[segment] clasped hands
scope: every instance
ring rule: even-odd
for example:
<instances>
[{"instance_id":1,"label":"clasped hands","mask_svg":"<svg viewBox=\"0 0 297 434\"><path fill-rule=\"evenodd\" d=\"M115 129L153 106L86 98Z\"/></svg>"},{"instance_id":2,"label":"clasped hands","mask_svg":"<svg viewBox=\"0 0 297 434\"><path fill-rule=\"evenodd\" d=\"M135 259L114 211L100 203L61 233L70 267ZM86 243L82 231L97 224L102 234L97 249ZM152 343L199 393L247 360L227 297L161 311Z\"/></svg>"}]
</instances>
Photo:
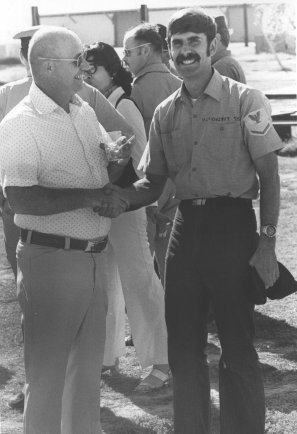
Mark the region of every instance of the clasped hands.
<instances>
[{"instance_id":1,"label":"clasped hands","mask_svg":"<svg viewBox=\"0 0 297 434\"><path fill-rule=\"evenodd\" d=\"M101 190L100 196L97 200L97 206L93 207L93 211L100 215L105 217L114 218L126 211L129 207L129 202L125 195L125 191L121 188L113 184L107 183Z\"/></svg>"}]
</instances>

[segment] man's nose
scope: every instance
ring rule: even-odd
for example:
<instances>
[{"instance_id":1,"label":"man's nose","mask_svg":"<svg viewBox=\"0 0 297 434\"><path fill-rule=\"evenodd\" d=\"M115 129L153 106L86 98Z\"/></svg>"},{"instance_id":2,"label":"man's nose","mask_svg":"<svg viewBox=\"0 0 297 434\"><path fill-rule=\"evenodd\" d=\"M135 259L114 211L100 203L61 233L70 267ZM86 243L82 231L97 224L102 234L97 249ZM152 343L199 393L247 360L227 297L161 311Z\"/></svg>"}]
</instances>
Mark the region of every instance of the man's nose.
<instances>
[{"instance_id":1,"label":"man's nose","mask_svg":"<svg viewBox=\"0 0 297 434\"><path fill-rule=\"evenodd\" d=\"M83 58L81 63L80 66L80 70L85 71L89 70L90 69L90 65L86 59L84 58Z\"/></svg>"},{"instance_id":2,"label":"man's nose","mask_svg":"<svg viewBox=\"0 0 297 434\"><path fill-rule=\"evenodd\" d=\"M189 44L189 43L186 42L182 45L181 50L181 51L183 54L192 52L192 50Z\"/></svg>"}]
</instances>

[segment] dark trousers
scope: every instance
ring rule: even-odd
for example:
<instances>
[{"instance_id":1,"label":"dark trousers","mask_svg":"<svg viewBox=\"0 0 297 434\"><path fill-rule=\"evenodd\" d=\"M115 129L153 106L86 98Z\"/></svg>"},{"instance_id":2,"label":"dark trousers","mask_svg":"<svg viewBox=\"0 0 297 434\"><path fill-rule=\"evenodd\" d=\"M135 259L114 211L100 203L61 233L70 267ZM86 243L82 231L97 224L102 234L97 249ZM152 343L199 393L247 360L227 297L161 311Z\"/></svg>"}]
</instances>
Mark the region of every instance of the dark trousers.
<instances>
[{"instance_id":1,"label":"dark trousers","mask_svg":"<svg viewBox=\"0 0 297 434\"><path fill-rule=\"evenodd\" d=\"M212 304L222 350L219 366L220 419L222 434L264 434L265 414L264 388L257 354L253 346L254 332L253 312L255 307L248 301L246 294L249 288L248 262L257 246L256 219L250 200L217 199L208 201L204 206L193 206L190 201L183 201L178 210L172 232L166 261L165 296L165 306L168 337L169 364L173 375L174 409L174 420L175 434L205 434L210 432L210 384L206 352L207 340L207 320L210 303Z\"/></svg>"}]
</instances>

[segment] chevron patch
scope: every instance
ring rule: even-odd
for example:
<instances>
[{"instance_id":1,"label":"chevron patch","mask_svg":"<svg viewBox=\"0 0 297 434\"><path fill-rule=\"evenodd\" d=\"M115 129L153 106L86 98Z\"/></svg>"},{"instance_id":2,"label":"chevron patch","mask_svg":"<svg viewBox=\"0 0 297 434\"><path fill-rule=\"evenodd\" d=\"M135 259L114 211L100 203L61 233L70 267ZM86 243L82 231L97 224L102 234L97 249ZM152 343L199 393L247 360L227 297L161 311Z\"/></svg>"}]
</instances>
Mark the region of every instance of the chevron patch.
<instances>
[{"instance_id":1,"label":"chevron patch","mask_svg":"<svg viewBox=\"0 0 297 434\"><path fill-rule=\"evenodd\" d=\"M255 135L266 135L266 134L272 125L272 123L271 119L265 110L262 108L263 109L258 109L248 114L244 119L245 125L250 134Z\"/></svg>"}]
</instances>

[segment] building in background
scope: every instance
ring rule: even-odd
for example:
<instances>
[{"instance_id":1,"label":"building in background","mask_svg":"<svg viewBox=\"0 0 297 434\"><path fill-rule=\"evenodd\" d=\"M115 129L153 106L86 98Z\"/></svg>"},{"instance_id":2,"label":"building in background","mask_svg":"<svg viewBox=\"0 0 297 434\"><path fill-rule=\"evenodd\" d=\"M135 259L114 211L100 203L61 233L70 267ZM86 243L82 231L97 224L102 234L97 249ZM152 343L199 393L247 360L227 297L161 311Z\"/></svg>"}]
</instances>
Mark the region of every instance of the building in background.
<instances>
[{"instance_id":1,"label":"building in background","mask_svg":"<svg viewBox=\"0 0 297 434\"><path fill-rule=\"evenodd\" d=\"M113 46L120 47L125 32L139 24L142 20L142 14L143 8L133 9L98 11L66 13L44 14L36 15L36 11L30 10L28 5L27 17L28 25L35 24L60 25L76 32L83 42L89 44L101 40ZM262 36L269 16L280 16L274 12L275 4L272 0L247 0L243 3L235 0L206 0L198 5L202 7L210 14L214 16L225 15L229 29L232 29L231 42L243 42L246 46L250 42L256 42L256 52L261 52L264 46ZM181 2L180 6L176 6L174 1L172 7L148 8L146 18L150 23L167 25L171 16L177 9L181 9L187 6ZM292 54L296 54L296 41L294 36L287 35L288 31L284 31L281 36L281 40L286 42L279 44L280 51L287 51ZM0 59L6 57L13 57L18 58L18 46L12 42L3 44L0 38ZM295 9L292 5L292 11L286 12L292 23L295 18ZM28 21L31 13L31 22ZM189 7L193 3L189 1ZM289 8L290 2L286 3ZM259 15L262 16L259 22ZM38 21L33 23L34 19Z\"/></svg>"}]
</instances>

